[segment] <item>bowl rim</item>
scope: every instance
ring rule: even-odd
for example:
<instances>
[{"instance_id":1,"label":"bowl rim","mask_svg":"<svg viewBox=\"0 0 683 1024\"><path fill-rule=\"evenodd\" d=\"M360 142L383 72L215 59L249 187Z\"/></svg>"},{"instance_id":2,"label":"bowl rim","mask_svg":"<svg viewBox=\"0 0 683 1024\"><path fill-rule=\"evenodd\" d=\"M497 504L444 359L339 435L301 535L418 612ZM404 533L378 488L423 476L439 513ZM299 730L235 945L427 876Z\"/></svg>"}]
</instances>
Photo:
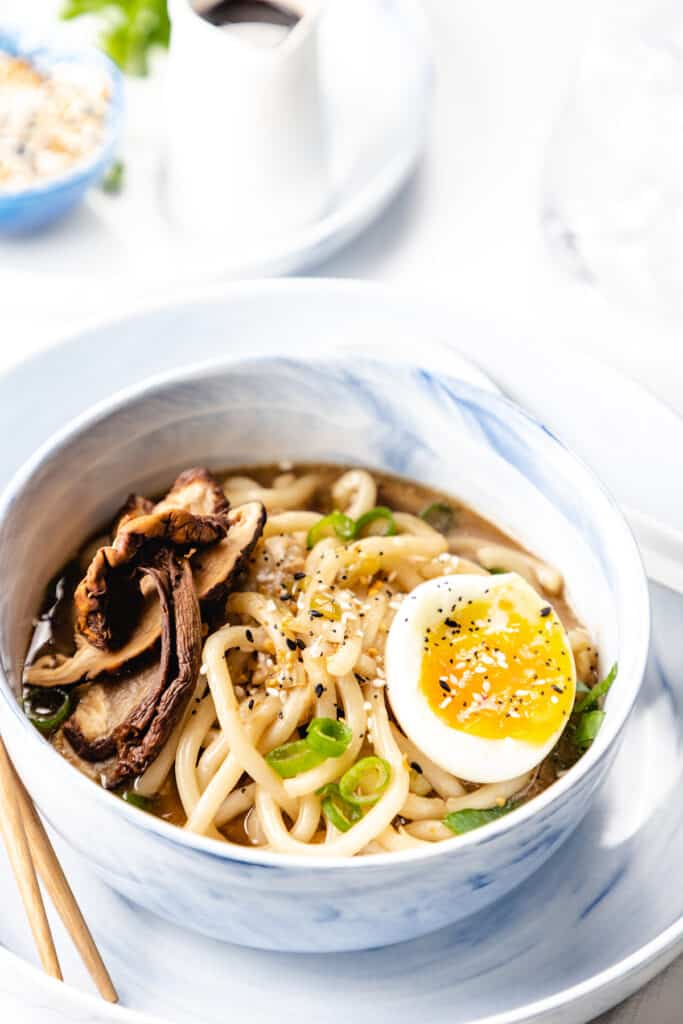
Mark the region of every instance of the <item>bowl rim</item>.
<instances>
[{"instance_id":1,"label":"bowl rim","mask_svg":"<svg viewBox=\"0 0 683 1024\"><path fill-rule=\"evenodd\" d=\"M558 805L565 794L591 773L618 743L641 686L649 651L650 629L650 601L645 570L635 538L615 499L594 471L539 420L503 394L486 390L447 373L428 371L415 362L401 362L401 366L439 379L447 385L452 382L472 393L480 403L493 406L529 424L545 446L549 445L582 475L586 485L605 504L629 562L624 562L631 578L628 602L633 605L633 630L620 637L621 647L626 643L629 657L619 656L620 669L625 667L633 681L629 698L608 716L594 743L567 772L544 791L501 818L465 834L418 849L389 851L368 857L318 857L242 847L192 833L129 804L94 783L63 758L29 722L8 681L0 658L0 720L6 709L47 756L54 756L86 798L89 793L100 805L124 816L131 825L168 843L223 861L286 869L341 870L379 869L457 854L459 850L484 845L526 823L532 817ZM40 466L56 457L79 435L135 402L146 399L173 386L205 380L236 369L273 363L306 369L313 365L349 364L333 353L289 356L257 352L248 356L236 355L199 361L171 371L162 371L114 393L84 410L52 435L17 470L0 494L0 525L20 492ZM387 358L382 354L355 357L365 365L385 366Z\"/></svg>"},{"instance_id":2,"label":"bowl rim","mask_svg":"<svg viewBox=\"0 0 683 1024\"><path fill-rule=\"evenodd\" d=\"M124 112L124 85L122 73L113 61L102 51L94 46L77 48L43 43L30 43L20 29L10 28L0 28L0 51L9 52L11 56L25 60L40 71L43 64L47 66L62 62L100 68L108 76L111 91L104 123L105 132L102 141L90 155L74 164L71 169L45 179L35 184L4 189L0 189L0 207L9 205L15 201L45 197L84 181L104 167L120 137Z\"/></svg>"}]
</instances>

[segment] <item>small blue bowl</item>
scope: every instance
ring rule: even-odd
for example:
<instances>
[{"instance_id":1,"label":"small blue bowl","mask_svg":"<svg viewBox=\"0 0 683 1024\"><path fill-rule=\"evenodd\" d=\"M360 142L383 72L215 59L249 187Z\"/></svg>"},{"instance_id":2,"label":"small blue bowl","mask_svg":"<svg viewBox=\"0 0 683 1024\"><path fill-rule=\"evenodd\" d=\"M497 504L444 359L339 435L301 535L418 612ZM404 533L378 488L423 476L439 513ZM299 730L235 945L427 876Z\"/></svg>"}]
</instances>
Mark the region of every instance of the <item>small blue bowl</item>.
<instances>
[{"instance_id":1,"label":"small blue bowl","mask_svg":"<svg viewBox=\"0 0 683 1024\"><path fill-rule=\"evenodd\" d=\"M42 228L61 217L80 202L89 188L100 180L113 160L120 134L124 104L122 76L116 67L104 54L94 49L74 51L23 45L20 33L0 29L0 50L25 59L39 71L49 71L52 66L65 61L84 66L96 67L105 71L111 82L111 98L105 124L104 142L89 160L78 163L71 171L37 185L10 190L0 190L0 231L4 234L20 234Z\"/></svg>"}]
</instances>

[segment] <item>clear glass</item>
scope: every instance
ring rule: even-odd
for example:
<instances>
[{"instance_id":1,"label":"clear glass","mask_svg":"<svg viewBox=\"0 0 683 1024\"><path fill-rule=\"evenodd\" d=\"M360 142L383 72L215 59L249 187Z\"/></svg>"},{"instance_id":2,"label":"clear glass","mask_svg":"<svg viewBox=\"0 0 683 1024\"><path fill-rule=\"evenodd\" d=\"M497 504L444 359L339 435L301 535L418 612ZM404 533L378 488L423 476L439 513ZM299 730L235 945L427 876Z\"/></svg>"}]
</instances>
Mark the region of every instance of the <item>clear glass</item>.
<instances>
[{"instance_id":1,"label":"clear glass","mask_svg":"<svg viewBox=\"0 0 683 1024\"><path fill-rule=\"evenodd\" d=\"M548 239L576 273L618 294L625 302L683 317L683 3L679 0L607 0L599 5L587 44L581 56L573 88L550 141L544 184L543 216Z\"/></svg>"}]
</instances>

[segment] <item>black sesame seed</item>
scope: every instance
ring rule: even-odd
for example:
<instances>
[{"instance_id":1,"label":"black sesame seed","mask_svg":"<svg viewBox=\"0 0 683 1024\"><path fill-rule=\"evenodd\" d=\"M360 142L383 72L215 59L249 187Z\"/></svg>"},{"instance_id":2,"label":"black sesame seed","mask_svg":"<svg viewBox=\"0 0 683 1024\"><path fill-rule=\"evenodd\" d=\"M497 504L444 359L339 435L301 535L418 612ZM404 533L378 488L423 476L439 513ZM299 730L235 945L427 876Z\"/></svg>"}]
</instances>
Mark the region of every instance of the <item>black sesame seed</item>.
<instances>
[{"instance_id":1,"label":"black sesame seed","mask_svg":"<svg viewBox=\"0 0 683 1024\"><path fill-rule=\"evenodd\" d=\"M323 613L317 610L313 609L311 610L310 610L309 614L311 618L319 618L323 617Z\"/></svg>"},{"instance_id":2,"label":"black sesame seed","mask_svg":"<svg viewBox=\"0 0 683 1024\"><path fill-rule=\"evenodd\" d=\"M250 643L254 642L253 634L251 630L247 628L245 633L247 641Z\"/></svg>"},{"instance_id":3,"label":"black sesame seed","mask_svg":"<svg viewBox=\"0 0 683 1024\"><path fill-rule=\"evenodd\" d=\"M421 775L423 774L423 770L419 763L413 761L410 763L410 767L418 774Z\"/></svg>"},{"instance_id":4,"label":"black sesame seed","mask_svg":"<svg viewBox=\"0 0 683 1024\"><path fill-rule=\"evenodd\" d=\"M293 579L298 581L305 578L306 574L305 572L297 572L293 574Z\"/></svg>"},{"instance_id":5,"label":"black sesame seed","mask_svg":"<svg viewBox=\"0 0 683 1024\"><path fill-rule=\"evenodd\" d=\"M318 683L315 688L315 693L317 698L320 698L325 691L325 688L322 683Z\"/></svg>"},{"instance_id":6,"label":"black sesame seed","mask_svg":"<svg viewBox=\"0 0 683 1024\"><path fill-rule=\"evenodd\" d=\"M336 711L336 718L339 719L343 719L345 718L345 714L344 710L341 706L337 706Z\"/></svg>"},{"instance_id":7,"label":"black sesame seed","mask_svg":"<svg viewBox=\"0 0 683 1024\"><path fill-rule=\"evenodd\" d=\"M296 640L290 638L286 638L286 642L287 646L290 651L297 651L298 647Z\"/></svg>"},{"instance_id":8,"label":"black sesame seed","mask_svg":"<svg viewBox=\"0 0 683 1024\"><path fill-rule=\"evenodd\" d=\"M548 605L543 607L540 611L541 618L542 617L547 617L551 612L551 606Z\"/></svg>"}]
</instances>

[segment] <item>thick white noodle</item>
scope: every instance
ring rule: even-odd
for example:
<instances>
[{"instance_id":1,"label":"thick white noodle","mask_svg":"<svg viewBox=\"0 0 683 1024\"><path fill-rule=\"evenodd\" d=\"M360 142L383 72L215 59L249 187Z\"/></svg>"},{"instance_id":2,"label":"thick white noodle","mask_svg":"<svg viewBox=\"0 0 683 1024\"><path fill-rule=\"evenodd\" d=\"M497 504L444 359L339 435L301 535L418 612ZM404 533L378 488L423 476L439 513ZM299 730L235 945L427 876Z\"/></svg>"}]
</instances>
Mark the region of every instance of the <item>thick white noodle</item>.
<instances>
[{"instance_id":1,"label":"thick white noodle","mask_svg":"<svg viewBox=\"0 0 683 1024\"><path fill-rule=\"evenodd\" d=\"M561 573L551 565L533 556L504 545L492 543L483 539L475 538L451 538L451 550L476 560L480 565L489 570L496 568L509 572L515 572L524 577L533 586L540 586L553 595L559 595L563 588L564 582Z\"/></svg>"},{"instance_id":2,"label":"thick white noodle","mask_svg":"<svg viewBox=\"0 0 683 1024\"><path fill-rule=\"evenodd\" d=\"M376 506L377 486L371 474L364 470L350 470L339 477L332 487L332 496L336 506L345 514L355 520Z\"/></svg>"},{"instance_id":3,"label":"thick white noodle","mask_svg":"<svg viewBox=\"0 0 683 1024\"><path fill-rule=\"evenodd\" d=\"M407 823L404 827L404 832L406 833L416 841L427 842L436 842L455 838L454 834L441 820L431 819L425 819Z\"/></svg>"},{"instance_id":4,"label":"thick white noodle","mask_svg":"<svg viewBox=\"0 0 683 1024\"><path fill-rule=\"evenodd\" d=\"M402 512L394 512L393 517L399 532L425 537L442 536L430 524L417 516Z\"/></svg>"},{"instance_id":5,"label":"thick white noodle","mask_svg":"<svg viewBox=\"0 0 683 1024\"><path fill-rule=\"evenodd\" d=\"M465 809L488 809L498 806L502 806L507 800L526 789L534 776L534 770L512 779L483 785L462 796L449 798L446 800L447 812L452 812Z\"/></svg>"},{"instance_id":6,"label":"thick white noodle","mask_svg":"<svg viewBox=\"0 0 683 1024\"><path fill-rule=\"evenodd\" d=\"M375 749L378 755L386 759L391 767L391 779L387 789L376 804L349 830L322 844L300 843L285 827L280 809L270 793L260 785L257 789L256 806L270 849L318 857L351 856L359 852L389 826L404 804L409 788L409 772L404 758L394 740L390 728L382 690L366 687L364 695L372 705L372 729Z\"/></svg>"},{"instance_id":7,"label":"thick white noodle","mask_svg":"<svg viewBox=\"0 0 683 1024\"><path fill-rule=\"evenodd\" d=\"M312 857L342 857L421 848L454 837L443 821L446 815L457 810L494 808L528 791L534 772L499 783L470 788L434 763L389 719L385 693L384 646L395 611L406 593L427 579L458 573L485 574L490 567L517 572L554 595L562 591L562 577L553 567L528 554L481 537L444 536L416 515L394 512L397 535L374 534L346 543L335 535L324 537L308 551L306 534L322 515L305 509L324 477L312 472L298 478L287 471L265 488L249 477L228 477L224 489L234 503L260 499L270 511L262 542L248 568L250 583L230 596L226 608L228 624L209 637L204 646L202 672L189 705L158 758L137 782L136 791L150 795L160 790L174 762L176 783L189 831L230 842L219 829L241 818L249 844ZM321 811L320 787L339 780L357 760L369 752L388 760L392 774L386 791L347 832L340 832ZM313 716L343 719L352 734L347 750L292 778L282 779L264 758L275 747L300 738L300 730ZM355 520L377 504L377 486L370 472L355 469L340 476L332 487L333 504ZM577 626L569 635L580 679L594 680L596 654L588 632ZM295 570L294 604L283 592Z\"/></svg>"},{"instance_id":8,"label":"thick white noodle","mask_svg":"<svg viewBox=\"0 0 683 1024\"><path fill-rule=\"evenodd\" d=\"M349 746L340 757L327 759L319 766L285 781L283 786L290 797L299 797L314 792L322 786L337 779L356 761L364 740L367 726L363 695L360 686L353 676L337 680L338 693L341 697L345 716L344 720L350 729L352 736Z\"/></svg>"},{"instance_id":9,"label":"thick white noodle","mask_svg":"<svg viewBox=\"0 0 683 1024\"><path fill-rule=\"evenodd\" d=\"M209 781L188 817L186 829L202 834L214 819L219 825L225 801L237 785L243 772L242 766L236 756L228 753ZM267 698L245 724L246 735L256 747L263 732L278 715L281 704L277 698Z\"/></svg>"},{"instance_id":10,"label":"thick white noodle","mask_svg":"<svg viewBox=\"0 0 683 1024\"><path fill-rule=\"evenodd\" d=\"M223 486L226 496L232 504L239 504L256 500L261 501L269 512L272 508L286 510L300 508L308 503L320 482L319 476L315 474L305 474L284 486L268 488L262 486L250 478L244 477L228 477L224 482Z\"/></svg>"},{"instance_id":11,"label":"thick white noodle","mask_svg":"<svg viewBox=\"0 0 683 1024\"><path fill-rule=\"evenodd\" d=\"M298 533L306 533L322 518L319 513L304 511L289 511L269 516L264 527L263 536L266 538L277 535L290 535Z\"/></svg>"},{"instance_id":12,"label":"thick white noodle","mask_svg":"<svg viewBox=\"0 0 683 1024\"><path fill-rule=\"evenodd\" d=\"M225 653L238 636L240 640L244 633L244 629L226 626L209 637L204 647L204 657L209 685L214 702L219 723L227 739L231 752L243 768L258 785L260 791L266 792L271 799L285 809L291 818L296 819L298 812L297 802L288 795L281 779L251 742L240 717L238 704L225 659Z\"/></svg>"},{"instance_id":13,"label":"thick white noodle","mask_svg":"<svg viewBox=\"0 0 683 1024\"><path fill-rule=\"evenodd\" d=\"M411 792L408 796L404 805L401 811L401 816L408 819L415 820L434 818L443 818L448 811L446 801L441 798L437 797L432 798L419 796Z\"/></svg>"},{"instance_id":14,"label":"thick white noodle","mask_svg":"<svg viewBox=\"0 0 683 1024\"><path fill-rule=\"evenodd\" d=\"M391 727L396 742L411 763L418 764L422 770L423 775L427 778L435 792L442 798L457 797L465 793L466 789L458 779L438 766L415 746L393 723Z\"/></svg>"}]
</instances>

